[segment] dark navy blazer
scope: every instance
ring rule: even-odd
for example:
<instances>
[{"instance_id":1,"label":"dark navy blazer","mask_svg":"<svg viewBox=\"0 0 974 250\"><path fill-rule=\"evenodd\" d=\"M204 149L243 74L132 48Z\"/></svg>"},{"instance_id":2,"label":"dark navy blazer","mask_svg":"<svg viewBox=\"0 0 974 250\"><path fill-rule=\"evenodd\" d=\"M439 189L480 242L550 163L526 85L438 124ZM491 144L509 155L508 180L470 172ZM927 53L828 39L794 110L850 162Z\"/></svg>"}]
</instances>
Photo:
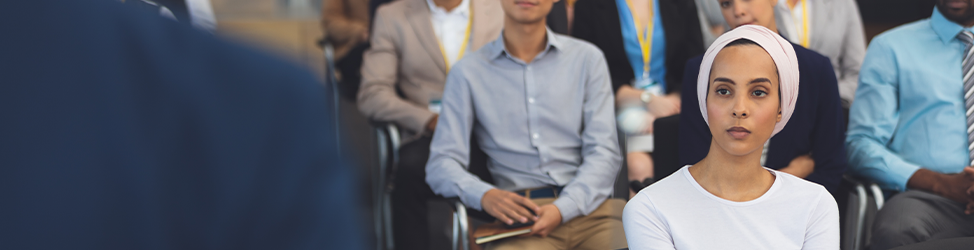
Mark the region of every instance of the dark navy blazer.
<instances>
[{"instance_id":1,"label":"dark navy blazer","mask_svg":"<svg viewBox=\"0 0 974 250\"><path fill-rule=\"evenodd\" d=\"M844 145L845 133L845 124L835 74L828 58L796 44L792 44L796 52L799 65L800 77L799 95L793 115L784 129L771 139L767 157L766 167L777 169L784 168L796 157L810 153L815 162L815 171L805 179L825 186L831 192L836 191L846 167L846 153ZM697 98L697 76L703 56L699 56L687 62L681 96L681 108L679 134L679 151L681 164L695 164L704 158L708 153L712 137L708 126L700 113Z\"/></svg>"},{"instance_id":2,"label":"dark navy blazer","mask_svg":"<svg viewBox=\"0 0 974 250\"><path fill-rule=\"evenodd\" d=\"M324 89L310 73L290 64L177 23L154 12L107 0L33 0L25 1L0 1L0 176L0 249L362 249L351 171L338 156Z\"/></svg>"}]
</instances>

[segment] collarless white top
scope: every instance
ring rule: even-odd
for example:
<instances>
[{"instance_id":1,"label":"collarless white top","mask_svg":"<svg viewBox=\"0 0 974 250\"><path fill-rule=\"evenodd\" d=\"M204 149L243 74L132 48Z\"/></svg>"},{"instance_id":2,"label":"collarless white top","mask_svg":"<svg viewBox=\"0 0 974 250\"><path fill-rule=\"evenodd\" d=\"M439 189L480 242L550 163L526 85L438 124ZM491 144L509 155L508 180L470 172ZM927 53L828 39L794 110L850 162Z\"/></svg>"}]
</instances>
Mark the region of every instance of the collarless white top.
<instances>
[{"instance_id":1,"label":"collarless white top","mask_svg":"<svg viewBox=\"0 0 974 250\"><path fill-rule=\"evenodd\" d=\"M783 172L767 169L776 177L770 189L760 197L750 201L738 202L723 199L705 190L693 177L686 166L673 174L642 190L626 206L622 216L629 249L835 249L839 249L840 241L838 208L834 199L824 187Z\"/></svg>"}]
</instances>

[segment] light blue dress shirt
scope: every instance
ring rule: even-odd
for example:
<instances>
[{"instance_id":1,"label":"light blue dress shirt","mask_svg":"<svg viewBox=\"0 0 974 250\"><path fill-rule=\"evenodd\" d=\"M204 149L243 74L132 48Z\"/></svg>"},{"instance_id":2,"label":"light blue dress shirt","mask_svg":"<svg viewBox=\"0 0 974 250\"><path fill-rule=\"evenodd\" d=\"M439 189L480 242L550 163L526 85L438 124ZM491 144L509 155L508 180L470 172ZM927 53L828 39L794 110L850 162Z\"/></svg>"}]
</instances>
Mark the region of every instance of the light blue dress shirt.
<instances>
[{"instance_id":1,"label":"light blue dress shirt","mask_svg":"<svg viewBox=\"0 0 974 250\"><path fill-rule=\"evenodd\" d=\"M903 191L909 178L921 167L940 173L959 173L968 163L966 120L964 105L961 63L965 45L955 37L965 28L948 20L935 9L931 18L903 25L875 37L869 46L860 74L859 85L850 113L850 121L846 142L850 170L855 174L877 182L884 189Z\"/></svg>"},{"instance_id":2,"label":"light blue dress shirt","mask_svg":"<svg viewBox=\"0 0 974 250\"><path fill-rule=\"evenodd\" d=\"M426 181L435 193L447 197L458 197L469 207L482 210L481 200L485 192L495 187L507 191L548 186L565 186L553 204L560 210L564 222L592 212L608 198L621 165L621 158L615 125L613 95L608 69L603 55L597 47L577 39L555 34L548 29L546 48L529 63L513 57L505 49L503 34L496 40L460 60L448 74L443 96L441 112L431 145ZM476 136L480 147L489 157L487 166L495 181L494 185L484 182L468 171L471 136Z\"/></svg>"},{"instance_id":3,"label":"light blue dress shirt","mask_svg":"<svg viewBox=\"0 0 974 250\"><path fill-rule=\"evenodd\" d=\"M644 64L642 56L642 50L638 40L638 36L635 25L633 21L633 15L630 11L626 0L616 0L619 11L620 20L625 51L631 65L637 81L643 78ZM653 0L653 32L649 75L651 79L659 84L661 90L666 90L666 68L665 63L666 49L665 31L660 17L658 0Z\"/></svg>"}]
</instances>

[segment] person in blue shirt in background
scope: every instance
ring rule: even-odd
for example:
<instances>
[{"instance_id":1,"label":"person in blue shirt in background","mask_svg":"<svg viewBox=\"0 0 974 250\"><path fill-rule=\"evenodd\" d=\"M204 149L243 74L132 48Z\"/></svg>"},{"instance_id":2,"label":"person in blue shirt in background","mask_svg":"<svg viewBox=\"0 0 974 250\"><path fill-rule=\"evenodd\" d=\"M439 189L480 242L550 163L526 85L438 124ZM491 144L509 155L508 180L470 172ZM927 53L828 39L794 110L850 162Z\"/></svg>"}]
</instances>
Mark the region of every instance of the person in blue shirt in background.
<instances>
[{"instance_id":1,"label":"person in blue shirt in background","mask_svg":"<svg viewBox=\"0 0 974 250\"><path fill-rule=\"evenodd\" d=\"M970 193L974 185L974 171L971 167L971 134L973 97L970 91L974 79L970 78L974 61L968 61L974 37L971 33L974 22L974 0L954 1L938 0L931 18L904 25L876 36L870 44L860 73L859 86L850 113L849 129L846 141L851 173L875 182L890 192L900 192L888 200L876 216L872 234L872 249L885 249L930 240L974 235L974 202Z\"/></svg>"},{"instance_id":2,"label":"person in blue shirt in background","mask_svg":"<svg viewBox=\"0 0 974 250\"><path fill-rule=\"evenodd\" d=\"M0 249L363 249L351 170L340 157L324 87L308 72L278 59L221 40L215 36L160 17L156 9L141 9L113 1L93 0L0 1L0 101L0 201Z\"/></svg>"}]
</instances>

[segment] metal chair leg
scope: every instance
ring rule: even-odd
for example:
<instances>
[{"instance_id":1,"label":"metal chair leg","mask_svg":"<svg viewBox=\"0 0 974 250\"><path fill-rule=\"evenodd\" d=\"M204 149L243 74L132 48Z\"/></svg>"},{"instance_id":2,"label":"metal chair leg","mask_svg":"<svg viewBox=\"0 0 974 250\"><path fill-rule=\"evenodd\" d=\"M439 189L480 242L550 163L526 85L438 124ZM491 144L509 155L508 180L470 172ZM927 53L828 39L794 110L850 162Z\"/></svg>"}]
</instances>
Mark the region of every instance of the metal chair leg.
<instances>
[{"instance_id":1,"label":"metal chair leg","mask_svg":"<svg viewBox=\"0 0 974 250\"><path fill-rule=\"evenodd\" d=\"M856 183L855 187L859 200L859 206L857 219L856 224L856 232L855 240L853 246L853 250L857 250L861 249L862 241L864 224L867 205L867 192L862 183Z\"/></svg>"},{"instance_id":2,"label":"metal chair leg","mask_svg":"<svg viewBox=\"0 0 974 250\"><path fill-rule=\"evenodd\" d=\"M379 160L378 167L372 174L373 182L373 215L375 235L377 236L376 249L380 250L385 249L391 249L391 242L388 241L388 237L386 225L387 216L386 179L385 173L389 163L388 159L387 144L387 134L380 128L376 128L375 133L377 140L378 156Z\"/></svg>"},{"instance_id":3,"label":"metal chair leg","mask_svg":"<svg viewBox=\"0 0 974 250\"><path fill-rule=\"evenodd\" d=\"M885 200L884 195L881 189L877 184L874 183L870 185L870 189L873 195L876 204L877 210L881 209L883 207L884 203Z\"/></svg>"},{"instance_id":4,"label":"metal chair leg","mask_svg":"<svg viewBox=\"0 0 974 250\"><path fill-rule=\"evenodd\" d=\"M469 250L469 239L470 235L469 231L468 218L465 205L459 201L454 202L453 223L452 250Z\"/></svg>"}]
</instances>

